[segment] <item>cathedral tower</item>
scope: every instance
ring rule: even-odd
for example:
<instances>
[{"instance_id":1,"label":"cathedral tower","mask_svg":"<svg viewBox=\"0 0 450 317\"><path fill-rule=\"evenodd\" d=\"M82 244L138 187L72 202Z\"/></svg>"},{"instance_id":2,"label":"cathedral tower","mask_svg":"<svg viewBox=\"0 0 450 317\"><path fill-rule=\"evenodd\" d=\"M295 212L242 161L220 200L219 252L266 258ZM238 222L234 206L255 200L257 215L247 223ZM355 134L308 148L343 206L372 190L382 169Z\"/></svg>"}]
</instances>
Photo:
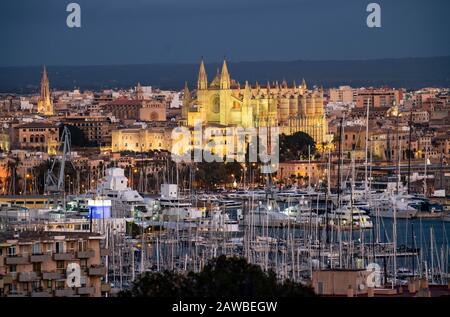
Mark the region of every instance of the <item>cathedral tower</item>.
<instances>
[{"instance_id":1,"label":"cathedral tower","mask_svg":"<svg viewBox=\"0 0 450 317\"><path fill-rule=\"evenodd\" d=\"M38 100L37 109L38 113L40 113L46 115L52 115L54 114L53 107L53 102L52 102L50 93L48 77L47 78L46 68L44 64L43 69L43 73L41 81L41 87L40 96Z\"/></svg>"},{"instance_id":2,"label":"cathedral tower","mask_svg":"<svg viewBox=\"0 0 450 317\"><path fill-rule=\"evenodd\" d=\"M198 90L206 90L208 87L207 75L205 69L203 60L202 58L199 71L198 76L197 86Z\"/></svg>"}]
</instances>

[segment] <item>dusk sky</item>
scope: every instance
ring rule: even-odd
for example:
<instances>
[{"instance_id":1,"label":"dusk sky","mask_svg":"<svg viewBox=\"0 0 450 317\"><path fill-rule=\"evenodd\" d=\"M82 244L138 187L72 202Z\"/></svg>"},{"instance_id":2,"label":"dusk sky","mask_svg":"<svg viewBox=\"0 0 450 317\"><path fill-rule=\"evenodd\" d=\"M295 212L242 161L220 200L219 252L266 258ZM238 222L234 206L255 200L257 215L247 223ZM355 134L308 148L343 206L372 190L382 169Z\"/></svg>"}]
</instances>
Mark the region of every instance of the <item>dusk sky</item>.
<instances>
[{"instance_id":1,"label":"dusk sky","mask_svg":"<svg viewBox=\"0 0 450 317\"><path fill-rule=\"evenodd\" d=\"M202 55L207 62L215 62L226 56L230 61L291 60L368 59L406 57L426 57L450 55L449 18L450 0L389 0L385 1L337 0L38 0L1 0L0 5L0 66L49 65L77 65L171 63L197 63ZM366 5L374 1L381 5L381 28L368 28L366 24ZM81 28L67 28L66 23L66 7L72 1L81 5Z\"/></svg>"}]
</instances>

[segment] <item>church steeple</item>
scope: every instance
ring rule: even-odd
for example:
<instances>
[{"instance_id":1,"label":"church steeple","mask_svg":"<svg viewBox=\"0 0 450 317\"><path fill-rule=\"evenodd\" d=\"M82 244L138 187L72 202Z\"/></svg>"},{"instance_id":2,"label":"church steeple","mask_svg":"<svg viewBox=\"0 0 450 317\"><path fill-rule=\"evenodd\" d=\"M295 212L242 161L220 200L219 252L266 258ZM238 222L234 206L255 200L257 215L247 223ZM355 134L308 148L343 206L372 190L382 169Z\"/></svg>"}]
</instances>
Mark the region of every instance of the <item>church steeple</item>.
<instances>
[{"instance_id":1,"label":"church steeple","mask_svg":"<svg viewBox=\"0 0 450 317\"><path fill-rule=\"evenodd\" d=\"M270 94L271 90L269 81L267 81L266 91L267 93L268 99L270 96Z\"/></svg>"},{"instance_id":2,"label":"church steeple","mask_svg":"<svg viewBox=\"0 0 450 317\"><path fill-rule=\"evenodd\" d=\"M41 97L44 101L45 100L50 97L49 87L49 83L46 70L46 66L44 64L43 66L43 72L41 82Z\"/></svg>"},{"instance_id":3,"label":"church steeple","mask_svg":"<svg viewBox=\"0 0 450 317\"><path fill-rule=\"evenodd\" d=\"M182 116L183 119L187 119L188 115L189 108L192 100L188 85L186 80L183 95Z\"/></svg>"},{"instance_id":4,"label":"church steeple","mask_svg":"<svg viewBox=\"0 0 450 317\"><path fill-rule=\"evenodd\" d=\"M250 86L248 82L249 81L245 81L244 94L244 99L251 99L252 95L252 91Z\"/></svg>"},{"instance_id":5,"label":"church steeple","mask_svg":"<svg viewBox=\"0 0 450 317\"><path fill-rule=\"evenodd\" d=\"M220 88L223 89L229 89L230 87L231 81L227 66L226 60L224 59L222 67L221 75Z\"/></svg>"},{"instance_id":6,"label":"church steeple","mask_svg":"<svg viewBox=\"0 0 450 317\"><path fill-rule=\"evenodd\" d=\"M144 99L143 90L141 85L139 81L136 87L135 96L136 94L136 100L142 100Z\"/></svg>"},{"instance_id":7,"label":"church steeple","mask_svg":"<svg viewBox=\"0 0 450 317\"><path fill-rule=\"evenodd\" d=\"M308 89L307 88L306 82L304 78L303 77L301 85L304 90Z\"/></svg>"},{"instance_id":8,"label":"church steeple","mask_svg":"<svg viewBox=\"0 0 450 317\"><path fill-rule=\"evenodd\" d=\"M184 100L188 100L189 101L191 100L191 96L188 86L187 81L185 81L185 85L183 94Z\"/></svg>"},{"instance_id":9,"label":"church steeple","mask_svg":"<svg viewBox=\"0 0 450 317\"><path fill-rule=\"evenodd\" d=\"M38 112L45 115L53 115L53 104L51 99L48 76L47 78L46 66L44 64L43 68L43 72L41 82L41 89L37 107Z\"/></svg>"},{"instance_id":10,"label":"church steeple","mask_svg":"<svg viewBox=\"0 0 450 317\"><path fill-rule=\"evenodd\" d=\"M197 86L198 90L203 90L207 89L208 85L207 76L205 69L204 63L202 58L199 70L198 77Z\"/></svg>"}]
</instances>

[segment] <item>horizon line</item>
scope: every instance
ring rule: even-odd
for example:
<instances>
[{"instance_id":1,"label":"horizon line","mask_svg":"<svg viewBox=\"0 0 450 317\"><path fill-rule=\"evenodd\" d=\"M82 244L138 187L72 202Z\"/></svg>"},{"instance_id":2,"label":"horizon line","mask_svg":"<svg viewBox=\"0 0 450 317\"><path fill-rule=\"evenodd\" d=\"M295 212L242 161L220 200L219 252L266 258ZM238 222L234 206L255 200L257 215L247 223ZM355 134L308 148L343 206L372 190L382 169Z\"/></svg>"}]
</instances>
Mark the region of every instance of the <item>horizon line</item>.
<instances>
[{"instance_id":1,"label":"horizon line","mask_svg":"<svg viewBox=\"0 0 450 317\"><path fill-rule=\"evenodd\" d=\"M415 57L411 56L407 57L394 57L372 58L341 59L304 59L282 60L256 60L252 61L248 60L243 60L234 62L230 59L226 59L227 62L232 64L247 63L282 63L305 62L319 63L330 62L363 62L378 61L395 60L418 59L427 59L450 58L450 55L439 55L437 56L423 56ZM200 64L201 57L198 62L164 62L142 63L122 63L100 64L50 64L46 63L27 65L0 65L0 68L22 68L43 67L44 64L47 67L103 67L126 66L135 66L152 65L156 66L173 65L195 65ZM223 60L207 62L203 55L203 60L205 61L205 65L216 64L220 64Z\"/></svg>"}]
</instances>

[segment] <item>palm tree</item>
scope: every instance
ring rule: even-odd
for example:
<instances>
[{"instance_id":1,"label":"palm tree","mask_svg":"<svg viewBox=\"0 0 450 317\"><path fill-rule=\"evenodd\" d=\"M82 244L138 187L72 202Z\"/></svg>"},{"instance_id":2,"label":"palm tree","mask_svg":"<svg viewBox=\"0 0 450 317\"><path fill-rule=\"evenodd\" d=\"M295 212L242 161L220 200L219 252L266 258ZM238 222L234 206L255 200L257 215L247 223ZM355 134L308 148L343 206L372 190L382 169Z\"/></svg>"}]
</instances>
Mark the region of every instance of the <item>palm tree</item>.
<instances>
[{"instance_id":1,"label":"palm tree","mask_svg":"<svg viewBox=\"0 0 450 317\"><path fill-rule=\"evenodd\" d=\"M17 174L17 169L21 164L20 160L18 157L14 157L9 159L7 164L8 172L8 193L14 195L17 193L15 192L20 192L19 181L19 177Z\"/></svg>"}]
</instances>

